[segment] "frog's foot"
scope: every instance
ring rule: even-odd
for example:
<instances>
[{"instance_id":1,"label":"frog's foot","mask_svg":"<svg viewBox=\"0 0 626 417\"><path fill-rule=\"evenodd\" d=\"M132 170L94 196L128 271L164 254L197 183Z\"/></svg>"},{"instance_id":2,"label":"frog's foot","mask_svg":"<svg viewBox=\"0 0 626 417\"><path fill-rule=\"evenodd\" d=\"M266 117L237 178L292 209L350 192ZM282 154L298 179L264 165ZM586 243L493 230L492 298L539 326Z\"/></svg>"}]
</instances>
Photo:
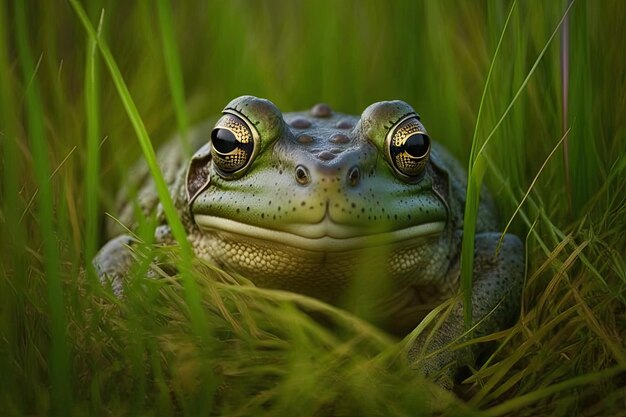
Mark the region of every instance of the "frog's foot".
<instances>
[{"instance_id":1,"label":"frog's foot","mask_svg":"<svg viewBox=\"0 0 626 417\"><path fill-rule=\"evenodd\" d=\"M430 328L426 330L410 343L407 355L410 368L431 379L443 388L448 389L452 389L457 379L457 375L460 367L467 365L473 362L473 353L471 349L467 347L459 349L454 349L454 345L463 341L460 337L464 328L456 329L451 329L448 323L444 322L442 326L433 332ZM454 340L448 336L458 333L459 340Z\"/></svg>"},{"instance_id":2,"label":"frog's foot","mask_svg":"<svg viewBox=\"0 0 626 417\"><path fill-rule=\"evenodd\" d=\"M524 251L521 241L514 235L505 235L496 256L500 233L485 233L477 235L475 242L474 279L472 294L472 315L473 327L472 336L479 337L498 331L509 325L519 310L520 296L524 278ZM442 319L441 327L435 329L432 335L429 328L409 342L407 357L410 367L418 370L428 376L432 376L443 387L451 387L460 368L474 364L475 358L484 345L474 344L455 349L455 345L469 340L470 336L466 334L463 317L463 306L461 301L457 301L448 316Z\"/></svg>"},{"instance_id":3,"label":"frog's foot","mask_svg":"<svg viewBox=\"0 0 626 417\"><path fill-rule=\"evenodd\" d=\"M150 258L164 272L169 275L174 273L167 263L159 263L154 257L154 252L147 253L139 249L141 245L138 246L139 241L128 235L120 235L106 243L95 256L93 260L94 267L103 286L110 286L116 296L121 297L132 268L138 264L138 260ZM156 228L155 233L155 243L170 245L174 243L169 226L165 225L161 225ZM147 277L156 277L158 274L151 267L147 272Z\"/></svg>"},{"instance_id":4,"label":"frog's foot","mask_svg":"<svg viewBox=\"0 0 626 417\"><path fill-rule=\"evenodd\" d=\"M131 248L138 242L129 235L121 235L111 240L105 244L93 259L93 264L101 282L105 287L110 285L115 295L121 298L123 291L123 284L136 260Z\"/></svg>"}]
</instances>

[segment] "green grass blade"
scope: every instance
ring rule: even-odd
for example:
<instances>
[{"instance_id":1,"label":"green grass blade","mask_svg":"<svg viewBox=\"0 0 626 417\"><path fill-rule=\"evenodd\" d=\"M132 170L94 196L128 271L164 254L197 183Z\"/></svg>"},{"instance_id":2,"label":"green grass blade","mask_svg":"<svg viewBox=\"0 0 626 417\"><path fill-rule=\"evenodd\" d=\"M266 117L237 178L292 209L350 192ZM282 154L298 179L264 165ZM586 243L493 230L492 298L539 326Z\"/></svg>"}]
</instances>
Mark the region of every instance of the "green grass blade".
<instances>
[{"instance_id":1,"label":"green grass blade","mask_svg":"<svg viewBox=\"0 0 626 417\"><path fill-rule=\"evenodd\" d=\"M23 225L16 221L20 216L23 209L19 196L19 154L16 136L17 122L16 109L18 105L13 84L9 54L10 47L8 39L9 33L8 20L5 7L0 7L0 176L0 230L3 237L0 241L0 252L2 256L0 263L0 331L2 338L0 342L0 375L13 375L14 364L16 355L12 348L17 345L20 338L13 329L16 325L13 311L19 311L24 302L27 283L22 277L26 276L27 262L23 249L26 240ZM14 401L11 395L16 383L9 378L0 378L0 404Z\"/></svg>"},{"instance_id":2,"label":"green grass blade","mask_svg":"<svg viewBox=\"0 0 626 417\"><path fill-rule=\"evenodd\" d=\"M596 51L591 51L590 40L594 35L591 31L588 23L590 12L591 2L580 2L575 10L571 14L569 24L570 29L569 80L567 115L569 122L575 126L568 138L568 147L569 173L573 187L571 190L572 206L576 215L584 213L583 209L589 199L603 182L603 177L606 173L605 165L600 159L598 148L603 141L588 140L598 134L597 127L590 123L590 115L595 111L594 104L594 90L598 88L593 78L596 68ZM619 15L623 17L623 11L616 11ZM620 74L621 70L616 68L616 74Z\"/></svg>"},{"instance_id":3,"label":"green grass blade","mask_svg":"<svg viewBox=\"0 0 626 417\"><path fill-rule=\"evenodd\" d=\"M503 229L502 233L497 246L497 252L500 248L505 235L509 229L514 219L519 212L522 206L528 197L531 191L550 160L557 149L559 149L560 145L565 142L568 136L570 129L567 129L561 139L559 140L550 153L545 159L537 173L533 179L531 183L523 197L518 204L514 212Z\"/></svg>"},{"instance_id":4,"label":"green grass blade","mask_svg":"<svg viewBox=\"0 0 626 417\"><path fill-rule=\"evenodd\" d=\"M184 81L182 75L180 60L173 27L171 5L169 0L158 0L158 13L161 32L161 37L163 46L164 62L167 73L170 90L171 92L178 125L178 129L182 136L184 148L187 154L191 153L190 145L186 134L188 127L188 118L185 110L184 87Z\"/></svg>"},{"instance_id":5,"label":"green grass blade","mask_svg":"<svg viewBox=\"0 0 626 417\"><path fill-rule=\"evenodd\" d=\"M53 217L54 209L54 201L50 179L50 173L47 149L47 141L44 129L44 112L39 91L38 82L29 45L25 6L22 2L15 3L15 17L18 52L24 80L30 80L26 93L26 112L31 151L35 162L35 175L39 191L37 201L39 225L43 243L43 264L47 285L47 297L50 320L51 353L48 363L52 388L52 406L55 413L62 416L68 415L72 407L71 382L69 360L69 353L66 337L67 321L60 272L59 251L57 247L56 234Z\"/></svg>"},{"instance_id":6,"label":"green grass blade","mask_svg":"<svg viewBox=\"0 0 626 417\"><path fill-rule=\"evenodd\" d=\"M85 265L89 275L94 279L95 273L92 263L99 243L98 227L99 221L98 193L99 187L100 161L99 151L100 143L100 88L99 63L97 53L97 42L93 39L88 39L85 69L85 105L87 150L86 161L86 176L85 189L86 200ZM98 29L98 36L100 36L104 14L102 12Z\"/></svg>"},{"instance_id":7,"label":"green grass blade","mask_svg":"<svg viewBox=\"0 0 626 417\"><path fill-rule=\"evenodd\" d=\"M544 398L559 392L580 386L589 385L612 377L626 370L621 366L616 366L605 370L572 378L529 393L515 397L505 402L495 406L485 411L485 415L494 417L508 414L527 406Z\"/></svg>"},{"instance_id":8,"label":"green grass blade","mask_svg":"<svg viewBox=\"0 0 626 417\"><path fill-rule=\"evenodd\" d=\"M472 326L472 279L474 256L474 241L477 211L478 212L479 196L484 169L480 170L474 165L476 148L478 143L478 129L487 92L489 87L494 66L505 34L517 2L516 0L512 5L510 9L493 56L487 76L480 103L473 136L468 169L468 180L466 194L466 205L464 215L464 227L462 243L460 285L463 296L464 310L463 309L465 327L468 329Z\"/></svg>"},{"instance_id":9,"label":"green grass blade","mask_svg":"<svg viewBox=\"0 0 626 417\"><path fill-rule=\"evenodd\" d=\"M557 35L571 8L575 2L572 1L563 14L560 20L545 43L544 47L537 57L533 65L522 83L511 100L509 104L485 140L482 144L480 150L475 155L473 162L474 165L478 165L482 163L479 158L484 151L496 132L511 110L523 91L542 60L554 38Z\"/></svg>"}]
</instances>

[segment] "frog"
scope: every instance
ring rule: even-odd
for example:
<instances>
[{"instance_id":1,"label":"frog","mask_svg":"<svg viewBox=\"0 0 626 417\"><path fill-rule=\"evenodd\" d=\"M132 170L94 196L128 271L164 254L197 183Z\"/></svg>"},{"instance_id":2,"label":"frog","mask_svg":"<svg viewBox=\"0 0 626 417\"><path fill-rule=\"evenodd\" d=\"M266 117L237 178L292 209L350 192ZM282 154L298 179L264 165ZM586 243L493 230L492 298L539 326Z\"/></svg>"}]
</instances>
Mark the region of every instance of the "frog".
<instances>
[{"instance_id":1,"label":"frog","mask_svg":"<svg viewBox=\"0 0 626 417\"><path fill-rule=\"evenodd\" d=\"M459 289L460 266L467 179L463 166L443 146L431 139L417 112L402 100L374 102L358 116L335 112L328 104L316 104L307 111L283 113L270 100L244 95L227 104L218 120L202 123L186 134L196 151L187 159L179 136L163 147L157 157L194 255L222 270L246 277L256 286L298 293L340 306L357 282L387 282L375 305L377 325L408 340L403 356L408 367L437 380L441 386L452 387L458 380L459 369L473 365L481 349L475 345L453 350L448 347L455 342L496 332L510 325L518 314L525 273L523 242L514 234L498 232L498 217L494 202L486 187L482 188L475 229L471 332L467 331ZM131 250L135 239L109 226L110 239L95 256L94 265L101 280L121 296L127 271L135 261ZM176 244L151 180L146 169L133 173L140 207L147 213L156 211L161 224L156 228L155 241L159 244ZM451 303L446 317L430 332L415 332L428 313L446 301ZM118 222L132 229L132 206L122 197Z\"/></svg>"}]
</instances>

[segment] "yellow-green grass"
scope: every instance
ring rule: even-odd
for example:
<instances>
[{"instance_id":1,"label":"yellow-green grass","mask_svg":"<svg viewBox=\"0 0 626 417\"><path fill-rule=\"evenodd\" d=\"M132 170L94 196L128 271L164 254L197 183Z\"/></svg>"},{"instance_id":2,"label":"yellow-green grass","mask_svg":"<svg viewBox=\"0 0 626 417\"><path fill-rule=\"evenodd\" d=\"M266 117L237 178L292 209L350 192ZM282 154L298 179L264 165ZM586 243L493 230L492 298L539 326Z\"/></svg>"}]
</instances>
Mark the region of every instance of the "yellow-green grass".
<instances>
[{"instance_id":1,"label":"yellow-green grass","mask_svg":"<svg viewBox=\"0 0 626 417\"><path fill-rule=\"evenodd\" d=\"M0 6L0 370L0 409L3 415L283 415L427 415L440 409L449 415L626 415L626 264L626 129L622 118L626 111L626 55L620 47L626 8L621 1L574 1L568 14L569 2L520 1L514 2L392 1L214 2L195 4L160 0L156 2L3 2ZM405 367L402 358L404 342L345 311L299 295L252 287L246 277L232 277L193 258L184 242L176 248L151 247L154 219L139 216L140 260L129 280L124 300L117 299L96 281L89 259L103 240L104 212L116 215L115 196L136 158L146 158L159 185L153 149L176 131L217 113L232 98L243 93L267 97L285 111L303 109L323 100L340 111L358 114L373 101L400 98L416 107L433 138L443 143L471 169L465 255L472 240L477 190L484 177L502 213L502 226L525 240L528 272L519 320L510 328L484 339L494 341L494 353L452 394L437 390ZM178 261L181 274L144 278L155 255ZM161 182L159 187L168 217L181 243L185 237ZM464 287L471 287L469 258L465 258Z\"/></svg>"}]
</instances>

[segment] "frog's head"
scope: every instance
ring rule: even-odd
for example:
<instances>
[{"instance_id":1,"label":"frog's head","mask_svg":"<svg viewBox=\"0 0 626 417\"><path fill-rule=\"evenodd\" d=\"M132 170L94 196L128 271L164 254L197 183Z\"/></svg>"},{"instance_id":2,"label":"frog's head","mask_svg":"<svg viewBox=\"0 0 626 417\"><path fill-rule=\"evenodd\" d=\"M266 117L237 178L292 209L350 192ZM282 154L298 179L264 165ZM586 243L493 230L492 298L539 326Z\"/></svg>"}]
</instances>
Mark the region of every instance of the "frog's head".
<instances>
[{"instance_id":1,"label":"frog's head","mask_svg":"<svg viewBox=\"0 0 626 417\"><path fill-rule=\"evenodd\" d=\"M234 242L256 247L260 254L281 251L314 257L349 252L374 246L407 245L442 232L448 216L445 197L437 188L436 182L441 183L441 173L431 163L431 141L416 112L403 101L380 102L371 105L358 117L335 113L327 105L316 105L308 112L282 114L271 101L243 95L229 103L212 131L210 141L192 157L187 174L187 193L193 219L201 231L219 236L226 246Z\"/></svg>"}]
</instances>

